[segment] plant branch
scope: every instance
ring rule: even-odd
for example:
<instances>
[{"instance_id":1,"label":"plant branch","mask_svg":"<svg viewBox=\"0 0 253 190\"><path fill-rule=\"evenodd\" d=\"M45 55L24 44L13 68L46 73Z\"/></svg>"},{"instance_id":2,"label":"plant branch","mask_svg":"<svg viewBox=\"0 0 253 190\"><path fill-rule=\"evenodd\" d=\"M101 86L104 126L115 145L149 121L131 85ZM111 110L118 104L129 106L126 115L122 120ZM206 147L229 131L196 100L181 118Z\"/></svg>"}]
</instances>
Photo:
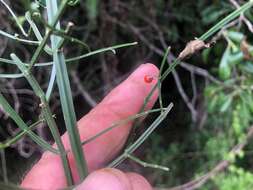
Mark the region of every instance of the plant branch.
<instances>
[{"instance_id":1,"label":"plant branch","mask_svg":"<svg viewBox=\"0 0 253 190\"><path fill-rule=\"evenodd\" d=\"M33 90L37 97L40 98L41 103L40 106L42 110L42 113L51 131L53 137L55 141L60 152L60 154L68 185L72 185L73 184L73 180L66 152L62 142L61 137L54 119L45 96L45 94L34 77L31 74L29 68L27 68L15 54L11 54L11 57L18 67L22 72L26 78Z\"/></svg>"},{"instance_id":2,"label":"plant branch","mask_svg":"<svg viewBox=\"0 0 253 190\"><path fill-rule=\"evenodd\" d=\"M38 125L44 121L44 119L42 119L38 121L28 127L29 129L27 130L29 131L22 131L16 135L16 136L11 139L7 140L7 141L2 143L1 141L0 143L0 149L4 149L9 147L14 144L21 139L26 135L27 135L27 132L30 131L31 131L37 127Z\"/></svg>"},{"instance_id":3,"label":"plant branch","mask_svg":"<svg viewBox=\"0 0 253 190\"><path fill-rule=\"evenodd\" d=\"M5 112L9 114L9 117L13 119L13 120L17 125L19 128L26 132L30 136L33 141L46 150L47 150L54 153L59 154L59 152L57 149L50 147L52 146L45 141L39 137L33 132L29 130L29 128L22 119L15 111L7 101L2 94L1 92L0 94L0 104L2 108Z\"/></svg>"},{"instance_id":4,"label":"plant branch","mask_svg":"<svg viewBox=\"0 0 253 190\"><path fill-rule=\"evenodd\" d=\"M37 61L41 53L46 45L47 42L51 35L53 31L49 29L46 33L45 37L44 37L39 46L36 50L32 57L31 62L29 66L30 71L31 69ZM53 18L50 24L54 28L57 24L60 17L63 13L68 3L68 0L62 0L59 8Z\"/></svg>"},{"instance_id":5,"label":"plant branch","mask_svg":"<svg viewBox=\"0 0 253 190\"><path fill-rule=\"evenodd\" d=\"M171 110L173 106L173 102L172 104L171 102L164 112L163 111L160 115L149 127L135 142L127 147L122 154L109 164L108 167L116 167L126 159L128 155L133 153L136 149L140 147L140 146L150 135L159 125L167 116L168 114Z\"/></svg>"},{"instance_id":6,"label":"plant branch","mask_svg":"<svg viewBox=\"0 0 253 190\"><path fill-rule=\"evenodd\" d=\"M28 35L25 31L18 19L14 12L12 10L9 6L4 0L0 0L1 2L7 9L10 13L17 24L19 28L24 36L28 37Z\"/></svg>"},{"instance_id":7,"label":"plant branch","mask_svg":"<svg viewBox=\"0 0 253 190\"><path fill-rule=\"evenodd\" d=\"M53 58L54 64L56 71L56 76L60 97L62 110L66 127L68 132L71 147L76 164L79 175L81 182L88 174L87 164L85 158L81 143L79 132L77 126L77 122L73 102L71 91L69 78L67 69L64 55L62 51L58 49L58 45L62 38L52 35L51 38L51 46L53 50ZM58 21L59 15L63 10L68 1L63 0L59 7L57 1L46 0L48 19L50 25L60 30L60 24ZM58 13L55 15L56 11Z\"/></svg>"}]
</instances>

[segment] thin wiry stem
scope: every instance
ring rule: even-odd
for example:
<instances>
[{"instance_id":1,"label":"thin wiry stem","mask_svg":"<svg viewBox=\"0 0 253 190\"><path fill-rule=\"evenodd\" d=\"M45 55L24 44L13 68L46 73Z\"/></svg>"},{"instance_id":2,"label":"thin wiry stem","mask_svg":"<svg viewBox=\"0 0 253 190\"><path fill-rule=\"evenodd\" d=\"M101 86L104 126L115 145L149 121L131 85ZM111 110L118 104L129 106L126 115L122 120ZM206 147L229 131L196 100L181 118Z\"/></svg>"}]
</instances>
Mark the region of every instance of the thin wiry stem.
<instances>
[{"instance_id":1,"label":"thin wiry stem","mask_svg":"<svg viewBox=\"0 0 253 190\"><path fill-rule=\"evenodd\" d=\"M46 33L45 37L44 37L39 46L36 50L32 57L31 62L29 68L30 69L32 68L37 61L45 46L53 31L52 30L48 30ZM58 22L59 19L66 7L68 3L68 0L62 0L59 9L58 8L57 12L54 17L52 22L50 23L52 27L55 27Z\"/></svg>"},{"instance_id":2,"label":"thin wiry stem","mask_svg":"<svg viewBox=\"0 0 253 190\"><path fill-rule=\"evenodd\" d=\"M113 124L109 127L105 129L93 136L86 140L82 142L82 145L84 145L92 141L112 130L115 128L122 126L124 124L126 124L134 120L145 116L151 113L153 113L161 111L161 112L166 111L166 108L162 108L158 109L155 109L143 112L129 117L125 119L119 121Z\"/></svg>"},{"instance_id":3,"label":"thin wiry stem","mask_svg":"<svg viewBox=\"0 0 253 190\"><path fill-rule=\"evenodd\" d=\"M59 50L62 45L62 43L66 40L70 41L71 42L76 43L82 46L88 50L89 52L90 50L90 49L88 45L80 40L76 38L70 36L65 32L69 30L69 27L67 27L66 31L62 31L64 30L59 29L59 27L57 27L55 28L50 25L43 19L43 18L42 19L40 14L34 14L34 16L36 16L44 26L45 26L50 30L53 32L51 33L57 36L62 37L62 39L59 43L58 46ZM64 41L62 41L63 39Z\"/></svg>"},{"instance_id":4,"label":"thin wiry stem","mask_svg":"<svg viewBox=\"0 0 253 190\"><path fill-rule=\"evenodd\" d=\"M162 87L162 83L160 79L164 68L166 61L167 63L167 58L169 54L171 48L169 47L168 47L165 53L165 55L162 61L159 74L158 79L158 84L159 96L159 100L160 108L163 108L162 93L161 94Z\"/></svg>"},{"instance_id":5,"label":"thin wiry stem","mask_svg":"<svg viewBox=\"0 0 253 190\"><path fill-rule=\"evenodd\" d=\"M10 39L15 40L19 42L31 45L39 45L40 42L38 41L29 40L20 38L16 35L13 35L3 31L4 30L0 30L0 35L4 36Z\"/></svg>"},{"instance_id":6,"label":"thin wiry stem","mask_svg":"<svg viewBox=\"0 0 253 190\"><path fill-rule=\"evenodd\" d=\"M201 36L200 35L199 39L204 41L208 39L209 37L213 35L218 31L224 27L222 26L224 26L233 20L241 14L253 6L253 0L249 0L249 1L239 8L230 14L215 25L211 28L205 33Z\"/></svg>"},{"instance_id":7,"label":"thin wiry stem","mask_svg":"<svg viewBox=\"0 0 253 190\"><path fill-rule=\"evenodd\" d=\"M24 36L28 37L28 35L25 31L18 19L14 12L12 10L5 1L1 0L0 0L4 6L5 6L12 16L17 24L19 28Z\"/></svg>"},{"instance_id":8,"label":"thin wiry stem","mask_svg":"<svg viewBox=\"0 0 253 190\"><path fill-rule=\"evenodd\" d=\"M28 22L29 23L31 28L32 28L32 30L35 35L37 39L37 40L41 42L43 39L43 38L39 30L36 25L33 21L31 17L31 16L30 12L26 12L25 17ZM50 55L52 55L52 51L50 47L47 45L46 44L44 50Z\"/></svg>"},{"instance_id":9,"label":"thin wiry stem","mask_svg":"<svg viewBox=\"0 0 253 190\"><path fill-rule=\"evenodd\" d=\"M17 142L21 139L26 135L27 135L28 132L29 131L31 131L37 127L38 125L44 121L44 119L42 119L38 121L28 127L29 128L28 131L26 131L22 131L16 135L16 136L8 140L5 141L7 142L0 143L0 149L8 148L9 147Z\"/></svg>"},{"instance_id":10,"label":"thin wiry stem","mask_svg":"<svg viewBox=\"0 0 253 190\"><path fill-rule=\"evenodd\" d=\"M81 60L82 59L95 55L100 53L109 52L107 51L112 52L115 54L116 54L116 50L119 49L126 47L133 46L139 44L136 42L131 42L133 43L129 43L121 44L104 48L99 49L76 57L68 58L66 59L66 63L70 63ZM45 63L36 63L34 66L38 67L51 66L53 65L53 62L47 62ZM0 58L0 62L9 64L16 65L14 61L12 60L7 59L3 58ZM29 66L29 63L23 63L27 66Z\"/></svg>"},{"instance_id":11,"label":"thin wiry stem","mask_svg":"<svg viewBox=\"0 0 253 190\"><path fill-rule=\"evenodd\" d=\"M36 143L44 149L54 153L57 154L59 154L59 152L58 150L54 148L49 144L41 138L34 133L35 132L30 131L28 126L26 124L18 114L7 101L0 91L0 103L1 107L5 112L9 114L9 116L17 125L21 130L26 131L30 138Z\"/></svg>"},{"instance_id":12,"label":"thin wiry stem","mask_svg":"<svg viewBox=\"0 0 253 190\"><path fill-rule=\"evenodd\" d=\"M33 90L37 97L39 97L41 102L40 106L42 110L42 114L48 125L51 131L53 137L55 141L60 152L60 154L64 170L68 185L72 185L73 184L73 180L68 160L66 152L62 142L61 137L54 119L45 96L45 94L34 77L31 75L30 71L21 61L15 54L11 54L11 58L15 61L18 67L22 72L26 78Z\"/></svg>"},{"instance_id":13,"label":"thin wiry stem","mask_svg":"<svg viewBox=\"0 0 253 190\"><path fill-rule=\"evenodd\" d=\"M167 167L156 164L146 163L148 162L143 161L136 157L129 154L127 154L126 157L135 162L141 165L142 167L147 168L159 169L165 171L169 171L169 168Z\"/></svg>"},{"instance_id":14,"label":"thin wiry stem","mask_svg":"<svg viewBox=\"0 0 253 190\"><path fill-rule=\"evenodd\" d=\"M131 154L147 139L150 135L159 125L166 117L171 110L173 106L173 103L171 103L166 109L165 111L160 114L160 115L149 127L136 141L125 149L124 152L111 163L107 166L110 167L115 167L117 166L125 160L129 154Z\"/></svg>"}]
</instances>

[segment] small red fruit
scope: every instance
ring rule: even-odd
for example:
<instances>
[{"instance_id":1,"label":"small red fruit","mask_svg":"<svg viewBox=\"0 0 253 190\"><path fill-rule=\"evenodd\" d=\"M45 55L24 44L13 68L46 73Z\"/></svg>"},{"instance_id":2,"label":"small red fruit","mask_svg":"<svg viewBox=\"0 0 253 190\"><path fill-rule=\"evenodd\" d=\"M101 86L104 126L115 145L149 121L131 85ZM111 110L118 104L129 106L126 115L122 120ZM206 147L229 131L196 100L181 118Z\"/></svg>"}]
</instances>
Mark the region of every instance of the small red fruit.
<instances>
[{"instance_id":1,"label":"small red fruit","mask_svg":"<svg viewBox=\"0 0 253 190\"><path fill-rule=\"evenodd\" d=\"M146 75L144 77L144 82L147 83L151 83L152 82L154 78L152 76Z\"/></svg>"}]
</instances>

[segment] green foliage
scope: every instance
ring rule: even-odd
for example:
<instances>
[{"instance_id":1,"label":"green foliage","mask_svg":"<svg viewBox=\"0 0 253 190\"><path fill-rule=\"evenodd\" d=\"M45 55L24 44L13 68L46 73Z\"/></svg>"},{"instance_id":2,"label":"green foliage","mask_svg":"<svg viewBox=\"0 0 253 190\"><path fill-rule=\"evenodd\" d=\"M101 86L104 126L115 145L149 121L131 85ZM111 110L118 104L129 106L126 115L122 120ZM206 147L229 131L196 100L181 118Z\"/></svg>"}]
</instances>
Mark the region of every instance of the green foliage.
<instances>
[{"instance_id":1,"label":"green foliage","mask_svg":"<svg viewBox=\"0 0 253 190\"><path fill-rule=\"evenodd\" d=\"M253 188L253 173L247 171L242 168L237 167L233 165L229 167L229 170L224 173L219 175L214 178L214 182L217 187L219 187L219 190L230 190L234 189L241 190L249 190Z\"/></svg>"},{"instance_id":2,"label":"green foliage","mask_svg":"<svg viewBox=\"0 0 253 190\"><path fill-rule=\"evenodd\" d=\"M253 186L252 173L246 169L241 168L236 161L239 157L241 160L245 160L244 151L240 151L238 154L228 153L231 148L236 144L246 139L245 138L245 134L253 121L253 116L252 107L253 105L251 85L253 80L252 73L253 62L251 58L252 54L252 45L247 42L248 37L247 32L238 31L238 30L232 28L223 32L222 35L226 41L226 47L224 52L223 50L219 63L218 74L223 83L219 84L210 84L205 89L206 104L209 115L208 119L212 124L213 127L219 130L219 134L215 137L208 137L211 139L207 141L205 149L209 154L210 161L215 160L213 152L217 152L217 147L219 147L220 159L224 159L228 160L233 164L229 167L229 171L222 173L213 179L214 184L209 184L209 188L202 187L205 189L211 189L215 186L222 190L239 189L252 189ZM206 61L211 54L207 53L203 55ZM221 117L223 122L218 122ZM218 12L214 15L218 16Z\"/></svg>"},{"instance_id":3,"label":"green foliage","mask_svg":"<svg viewBox=\"0 0 253 190\"><path fill-rule=\"evenodd\" d=\"M209 65L210 70L221 81L218 83L210 83L204 88L205 105L208 115L205 126L200 131L196 130L191 130L188 135L184 135L183 142L172 142L168 145L164 145L166 141L155 136L151 144L156 147L154 152L152 152L152 156L148 157L151 162L162 162L171 169L170 177L165 179L163 174L154 173L152 178L157 184L167 184L165 186L172 186L176 184L180 185L183 181L187 181L188 172L194 173L196 177L203 175L218 164L222 160L227 160L231 162L231 167L237 168L232 171L221 173L201 189L220 189L224 190L235 189L252 189L252 175L250 170L241 163L247 163L247 159L243 150L235 154L229 152L235 145L244 141L247 132L253 121L253 114L252 109L253 105L252 86L253 79L252 44L249 43L252 37L245 28L231 27L220 34L220 38L225 41L219 41L211 48L203 51L202 56L204 63ZM215 22L233 9L232 5L226 1L214 1L214 3L201 11L202 21L205 25L209 25ZM186 167L185 161L192 167ZM245 15L252 14L249 10ZM188 157L183 157L186 155L191 155ZM246 168L241 169L242 165Z\"/></svg>"},{"instance_id":4,"label":"green foliage","mask_svg":"<svg viewBox=\"0 0 253 190\"><path fill-rule=\"evenodd\" d=\"M154 183L164 187L171 186L176 184L180 184L181 180L182 179L177 176L179 176L184 173L181 173L181 169L184 168L184 163L181 162L182 159L179 157L178 159L178 153L183 151L183 146L177 143L165 144L166 141L156 134L153 134L151 138L150 148L146 150L146 154L147 154L146 158L147 162L154 163L159 163L164 166L166 166L170 168L170 172L153 171L150 176Z\"/></svg>"},{"instance_id":5,"label":"green foliage","mask_svg":"<svg viewBox=\"0 0 253 190\"><path fill-rule=\"evenodd\" d=\"M252 94L253 70L252 56L253 47L249 42L252 37L242 28L234 27L222 31L219 36L224 40L219 41L211 48L204 50L201 61L198 56L192 58L194 64L206 63L202 66L207 68L209 72L219 79L217 83L207 83L203 91L203 97L199 95L197 102L201 108L200 114L207 112L208 116L205 125L200 127L199 123L190 124L183 105L179 103L174 107L181 107L169 123L175 127L175 135L171 134L167 128L162 130L162 134L153 135L145 151L145 161L162 165L170 168L170 172L156 171L147 168L149 178L153 184L167 187L181 184L195 177L201 176L211 169L221 160L229 160L232 165L227 173L215 177L207 187L211 189L218 188L223 190L232 189L243 189L250 186L252 175L246 166L250 166L243 150L236 154L229 152L234 145L245 140L245 134L253 120L253 98ZM153 20L158 22L156 24L172 47L172 53L176 53L184 47L184 43L203 33L209 26L214 25L235 9L229 2L224 0L220 1L215 0L209 1L198 0L181 2L177 0L163 1L165 0L119 2L127 5L125 7L112 1L86 0L88 1L80 1L80 7L75 7L75 13L85 12L81 18L76 18L77 27L72 32L85 39L91 45L91 49L95 49L97 45L135 39L138 34L129 34L128 25L133 25L139 33L148 39L148 45L160 46L160 39L152 24ZM107 56L98 56L99 60L92 58L90 66L75 66L79 70L85 70L82 75L88 75L91 80L85 85L94 87L93 82L99 84L104 76L104 64L102 70L97 62L106 61ZM123 63L124 67L129 67L128 63L147 58L146 54L153 55L142 43L142 49L138 49L138 53L132 51L126 53L133 56L118 55ZM33 2L23 1L26 8L33 12L45 12L46 1L38 0ZM115 48L137 44L133 43L120 46L115 46L95 51L72 58L66 59L66 63L79 60L104 51L111 51L115 54ZM60 68L65 61L61 51L53 53L59 58L53 60L64 73L60 72L59 84L68 78L67 68ZM202 38L208 42L213 35L226 24L218 24ZM45 41L33 60L37 60L40 53L45 49L47 54L44 58L52 57ZM130 153L134 151L149 135L144 132L137 141L137 146L132 147ZM75 45L65 49L68 54L83 52ZM161 78L164 80L167 76L180 62L176 60ZM108 33L108 24L114 15L118 15L114 21L120 23L118 27L113 25ZM112 165L120 164L127 156L124 152ZM17 20L23 27L26 23L26 17L18 16ZM70 12L64 21L63 25L77 15ZM61 97L72 98L69 90L66 96L63 88L59 88L62 93ZM154 130L164 118L160 118L153 128L149 128L146 132ZM108 60L119 67L118 58ZM247 11L246 15L251 21L253 18L251 11ZM47 29L52 32L53 28L42 26L41 33ZM51 74L50 84L54 85L55 75ZM20 74L14 74L15 70L13 68L11 77L20 77ZM73 107L64 113L74 114ZM203 84L198 82L198 89L202 88ZM74 6L78 1L69 1ZM143 15L148 18L148 22L143 19ZM26 39L26 43L35 43ZM174 94L169 87L169 94ZM62 100L69 103L73 100ZM13 52L16 48L9 48ZM101 84L103 89L107 85ZM51 39L60 39L55 36ZM232 17L225 22L230 22ZM33 52L31 47L28 52ZM188 79L186 75L182 79ZM184 121L184 127L180 126ZM58 18L54 23L56 26ZM88 29L83 32L83 28ZM40 66L34 62L35 66ZM66 87L66 83L61 85ZM36 36L37 40L42 41ZM40 26L36 21L36 25ZM57 43L53 43L56 47ZM100 77L99 73L103 73Z\"/></svg>"},{"instance_id":6,"label":"green foliage","mask_svg":"<svg viewBox=\"0 0 253 190\"><path fill-rule=\"evenodd\" d=\"M210 24L214 23L225 15L233 10L231 4L230 4L226 1L222 1L220 2L212 3L212 4L208 6L201 12L202 20L203 24L209 25Z\"/></svg>"},{"instance_id":7,"label":"green foliage","mask_svg":"<svg viewBox=\"0 0 253 190\"><path fill-rule=\"evenodd\" d=\"M246 43L242 40L246 39L246 36L242 33L232 31L224 32L225 37L227 41L227 47L222 56L219 67L219 74L220 78L224 80L223 84L211 85L207 86L205 90L205 96L207 99L207 107L210 114L216 113L224 118L231 118L229 125L231 125L234 134L239 138L241 134L244 134L246 128L249 127L250 122L252 122L252 108L253 104L251 88L251 83L253 79L252 75L248 71L253 65L252 61L245 60L244 55L242 48L242 43ZM251 46L247 45L247 51L251 51ZM234 59L236 54L242 56ZM248 70L244 68L246 63Z\"/></svg>"}]
</instances>

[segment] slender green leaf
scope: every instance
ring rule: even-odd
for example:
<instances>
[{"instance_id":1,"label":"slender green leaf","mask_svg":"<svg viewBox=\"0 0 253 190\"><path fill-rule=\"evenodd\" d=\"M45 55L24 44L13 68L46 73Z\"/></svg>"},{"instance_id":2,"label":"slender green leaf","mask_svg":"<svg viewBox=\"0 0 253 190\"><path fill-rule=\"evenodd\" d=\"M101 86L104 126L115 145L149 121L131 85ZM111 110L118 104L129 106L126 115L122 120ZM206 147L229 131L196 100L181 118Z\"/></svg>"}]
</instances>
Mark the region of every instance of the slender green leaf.
<instances>
[{"instance_id":1,"label":"slender green leaf","mask_svg":"<svg viewBox=\"0 0 253 190\"><path fill-rule=\"evenodd\" d=\"M229 61L228 59L230 55L230 47L228 46L222 57L219 68L219 74L221 78L225 80L226 79L228 79L231 75L231 66L229 65Z\"/></svg>"},{"instance_id":2,"label":"slender green leaf","mask_svg":"<svg viewBox=\"0 0 253 190\"><path fill-rule=\"evenodd\" d=\"M228 97L222 106L221 105L220 112L222 113L226 112L232 103L233 99L233 97L229 96L231 97Z\"/></svg>"},{"instance_id":3,"label":"slender green leaf","mask_svg":"<svg viewBox=\"0 0 253 190\"><path fill-rule=\"evenodd\" d=\"M69 137L71 146L76 163L80 179L83 180L88 174L87 166L82 148L80 137L77 127L76 117L72 97L70 85L69 78L66 65L64 56L62 51L58 50L58 44L62 38L53 35L51 38L51 45L54 52L53 55L53 60L56 67L56 76L60 97L62 110L66 127L68 132ZM55 24L57 29L60 29L60 25L59 22L54 23L55 21L54 17L57 17L56 12L59 12L61 7L60 7L58 11L58 6L56 1L46 0L47 10L49 22L53 27ZM64 3L62 1L61 5Z\"/></svg>"}]
</instances>

